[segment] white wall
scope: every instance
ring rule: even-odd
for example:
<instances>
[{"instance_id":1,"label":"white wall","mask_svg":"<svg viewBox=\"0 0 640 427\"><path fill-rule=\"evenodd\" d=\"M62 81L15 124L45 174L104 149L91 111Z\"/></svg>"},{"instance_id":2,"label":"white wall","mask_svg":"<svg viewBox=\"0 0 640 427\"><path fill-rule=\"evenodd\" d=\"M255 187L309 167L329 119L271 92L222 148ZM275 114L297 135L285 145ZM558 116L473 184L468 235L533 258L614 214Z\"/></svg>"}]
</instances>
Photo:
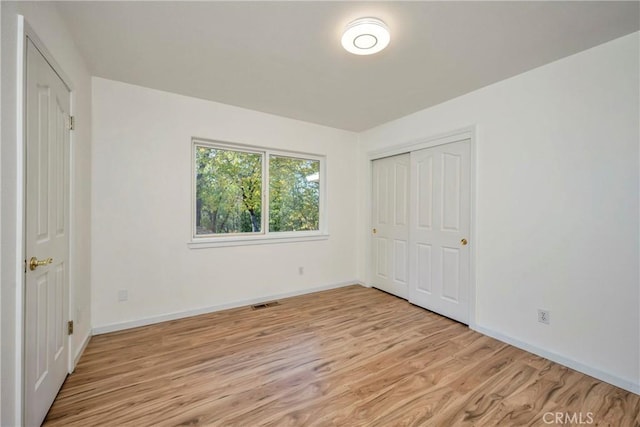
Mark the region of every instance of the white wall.
<instances>
[{"instance_id":1,"label":"white wall","mask_svg":"<svg viewBox=\"0 0 640 427\"><path fill-rule=\"evenodd\" d=\"M162 319L167 314L189 312L278 294L306 292L315 288L354 282L356 276L355 234L356 204L353 196L357 188L353 168L357 153L356 134L216 103L93 77L93 159L92 300L93 326L100 331ZM188 248L191 224L191 140L194 136L211 139L327 155L329 240L320 241L199 249ZM118 303L118 292L121 288L128 290L129 301ZM304 266L304 276L298 273L298 266Z\"/></svg>"},{"instance_id":2,"label":"white wall","mask_svg":"<svg viewBox=\"0 0 640 427\"><path fill-rule=\"evenodd\" d=\"M90 332L90 271L90 154L91 120L90 75L54 3L12 2L3 1L0 5L1 9L1 180L1 218L2 250L0 259L1 289L1 323L2 345L0 356L2 381L0 387L1 414L0 425L7 426L20 424L20 377L17 349L21 348L20 334L16 334L17 317L17 292L21 283L17 283L18 270L17 259L24 255L16 253L20 231L16 228L17 209L16 194L17 182L23 178L18 176L16 143L17 81L17 31L18 14L22 14L73 84L72 102L78 125L73 134L72 154L74 161L72 180L74 207L72 214L71 268L70 272L71 316L77 322L71 351L77 353Z\"/></svg>"},{"instance_id":3,"label":"white wall","mask_svg":"<svg viewBox=\"0 0 640 427\"><path fill-rule=\"evenodd\" d=\"M477 325L480 330L538 352L640 393L639 196L639 35L635 33L373 129L361 134L360 172L364 175L367 152L475 125L477 132L477 232L475 239L477 258ZM551 326L537 323L537 307L551 310ZM362 227L359 239L364 240L367 227ZM358 277L365 277L364 267Z\"/></svg>"}]
</instances>

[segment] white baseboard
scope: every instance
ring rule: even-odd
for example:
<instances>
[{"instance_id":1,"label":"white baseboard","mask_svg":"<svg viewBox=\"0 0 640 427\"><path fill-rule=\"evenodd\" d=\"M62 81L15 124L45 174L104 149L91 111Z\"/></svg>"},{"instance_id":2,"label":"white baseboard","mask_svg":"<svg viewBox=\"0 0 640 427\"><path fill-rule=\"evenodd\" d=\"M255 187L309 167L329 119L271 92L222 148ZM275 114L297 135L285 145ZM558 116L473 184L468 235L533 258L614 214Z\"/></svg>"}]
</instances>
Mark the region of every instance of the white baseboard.
<instances>
[{"instance_id":1,"label":"white baseboard","mask_svg":"<svg viewBox=\"0 0 640 427\"><path fill-rule=\"evenodd\" d=\"M93 335L98 335L153 324L178 319L234 308L246 306L265 302L280 299L348 286L353 285L362 285L357 279L352 281L342 282L310 288L284 293L270 295L252 299L243 300L212 306L155 316L129 321L110 324L92 328Z\"/></svg>"},{"instance_id":2,"label":"white baseboard","mask_svg":"<svg viewBox=\"0 0 640 427\"><path fill-rule=\"evenodd\" d=\"M243 300L212 306L144 318L131 321L121 322L93 328L92 333L88 333L75 357L74 366L78 362L92 335L97 335L183 318L234 308L246 306L279 299L292 297L327 290L353 285L359 285L365 287L371 287L361 281L353 280L295 291L265 296L258 298ZM560 355L495 331L476 325L470 325L470 328L478 332L565 366L626 390L636 394L640 394L640 384L617 376Z\"/></svg>"},{"instance_id":3,"label":"white baseboard","mask_svg":"<svg viewBox=\"0 0 640 427\"><path fill-rule=\"evenodd\" d=\"M472 329L478 332L519 348L570 368L636 394L640 394L640 383L636 383L609 373L557 354L495 331L476 325Z\"/></svg>"}]
</instances>

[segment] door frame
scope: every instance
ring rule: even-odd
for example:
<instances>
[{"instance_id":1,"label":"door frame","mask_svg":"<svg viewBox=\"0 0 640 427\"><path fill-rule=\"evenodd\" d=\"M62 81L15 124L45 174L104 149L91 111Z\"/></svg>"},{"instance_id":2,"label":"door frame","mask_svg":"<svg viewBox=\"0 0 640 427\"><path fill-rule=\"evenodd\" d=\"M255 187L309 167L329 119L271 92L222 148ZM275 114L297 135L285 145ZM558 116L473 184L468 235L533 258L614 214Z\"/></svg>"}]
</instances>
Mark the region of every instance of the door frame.
<instances>
[{"instance_id":1,"label":"door frame","mask_svg":"<svg viewBox=\"0 0 640 427\"><path fill-rule=\"evenodd\" d=\"M476 319L476 250L478 246L476 204L477 198L477 167L476 146L477 142L476 127L472 125L449 132L391 145L382 149L367 152L367 161L365 183L366 188L365 195L366 220L365 271L365 282L368 287L372 287L372 274L373 262L371 229L373 220L372 215L372 175L373 171L372 164L374 160L399 154L407 153L450 143L468 140L470 145L470 230L469 235L471 244L469 246L470 251L469 298L469 327L474 330L477 324Z\"/></svg>"},{"instance_id":2,"label":"door frame","mask_svg":"<svg viewBox=\"0 0 640 427\"><path fill-rule=\"evenodd\" d=\"M59 65L48 49L22 15L18 15L16 95L16 103L17 107L16 116L17 120L16 127L16 174L18 178L16 186L16 227L19 237L16 241L16 297L15 366L18 380L15 392L16 410L15 418L18 424L23 424L25 417L25 306L26 302L25 291L26 275L25 271L26 247L26 193L26 91L27 77L26 60L27 38L31 41L69 90L70 102L70 115L74 116L74 87L71 80ZM74 252L73 223L74 191L73 193L74 159L73 155L75 142L74 132L70 132L69 139L69 157L67 163L69 170L68 206L69 216L69 228L68 232L69 248L69 271L67 285L67 319L73 319L72 311L73 279L73 260L72 256ZM75 367L72 348L73 340L71 335L67 335L67 370L70 374Z\"/></svg>"}]
</instances>

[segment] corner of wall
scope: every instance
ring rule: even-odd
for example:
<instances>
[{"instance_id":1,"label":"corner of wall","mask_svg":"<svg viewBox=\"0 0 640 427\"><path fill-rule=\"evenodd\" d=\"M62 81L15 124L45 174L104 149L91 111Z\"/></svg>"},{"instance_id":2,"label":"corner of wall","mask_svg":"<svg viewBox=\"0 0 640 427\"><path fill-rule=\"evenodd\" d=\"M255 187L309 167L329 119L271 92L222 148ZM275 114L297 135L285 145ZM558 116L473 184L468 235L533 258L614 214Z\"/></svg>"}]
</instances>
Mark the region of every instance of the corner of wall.
<instances>
[{"instance_id":1,"label":"corner of wall","mask_svg":"<svg viewBox=\"0 0 640 427\"><path fill-rule=\"evenodd\" d=\"M357 151L356 158L357 162L356 169L356 192L357 212L356 235L356 250L358 255L356 258L356 277L363 286L366 282L366 231L368 224L368 213L366 207L366 199L365 195L368 190L365 177L366 171L366 158L364 144L362 136L362 131L356 135L356 143Z\"/></svg>"}]
</instances>

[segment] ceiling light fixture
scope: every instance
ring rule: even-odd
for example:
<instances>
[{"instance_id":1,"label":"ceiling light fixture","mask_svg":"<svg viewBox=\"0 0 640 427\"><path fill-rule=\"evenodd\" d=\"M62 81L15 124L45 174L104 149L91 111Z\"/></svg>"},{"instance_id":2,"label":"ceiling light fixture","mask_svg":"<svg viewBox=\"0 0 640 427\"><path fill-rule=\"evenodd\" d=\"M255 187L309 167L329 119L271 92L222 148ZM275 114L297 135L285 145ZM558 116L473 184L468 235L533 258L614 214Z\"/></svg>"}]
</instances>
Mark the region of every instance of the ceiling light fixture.
<instances>
[{"instance_id":1,"label":"ceiling light fixture","mask_svg":"<svg viewBox=\"0 0 640 427\"><path fill-rule=\"evenodd\" d=\"M342 37L342 46L349 52L358 55L368 55L376 53L384 49L389 44L390 38L389 30L384 22L376 18L360 18L348 24L346 27Z\"/></svg>"}]
</instances>

